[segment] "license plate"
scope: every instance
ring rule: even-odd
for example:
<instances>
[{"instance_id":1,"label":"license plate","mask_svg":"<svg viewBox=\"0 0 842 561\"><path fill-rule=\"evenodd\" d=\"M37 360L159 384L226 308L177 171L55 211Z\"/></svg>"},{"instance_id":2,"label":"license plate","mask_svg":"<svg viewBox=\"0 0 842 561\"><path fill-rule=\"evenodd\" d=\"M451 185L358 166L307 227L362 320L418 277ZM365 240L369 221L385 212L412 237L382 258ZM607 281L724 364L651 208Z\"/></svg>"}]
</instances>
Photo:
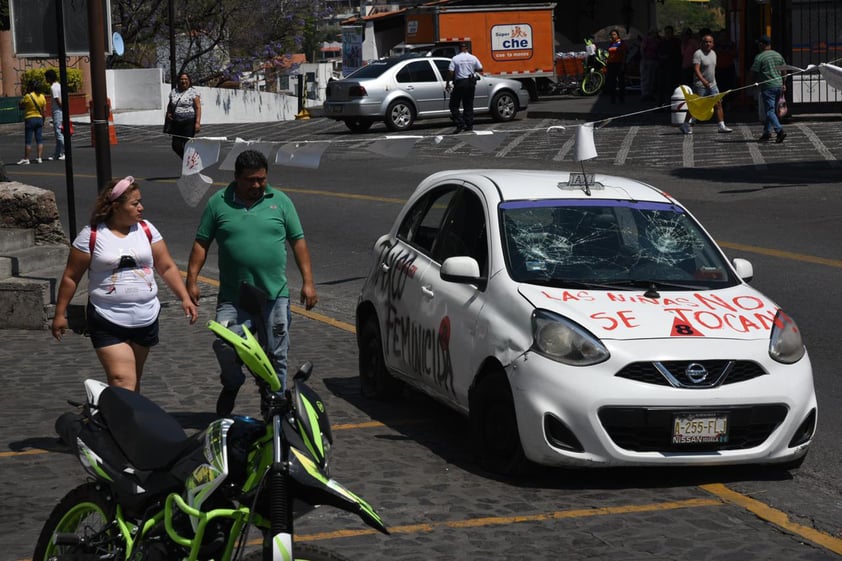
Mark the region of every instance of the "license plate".
<instances>
[{"instance_id":1,"label":"license plate","mask_svg":"<svg viewBox=\"0 0 842 561\"><path fill-rule=\"evenodd\" d=\"M718 413L702 413L700 414L679 414L674 416L672 440L672 444L717 443L724 443L728 441L728 419L726 414Z\"/></svg>"},{"instance_id":2,"label":"license plate","mask_svg":"<svg viewBox=\"0 0 842 561\"><path fill-rule=\"evenodd\" d=\"M342 112L343 108L343 106L341 105L334 105L332 106L331 107L331 112L335 113L339 113Z\"/></svg>"}]
</instances>

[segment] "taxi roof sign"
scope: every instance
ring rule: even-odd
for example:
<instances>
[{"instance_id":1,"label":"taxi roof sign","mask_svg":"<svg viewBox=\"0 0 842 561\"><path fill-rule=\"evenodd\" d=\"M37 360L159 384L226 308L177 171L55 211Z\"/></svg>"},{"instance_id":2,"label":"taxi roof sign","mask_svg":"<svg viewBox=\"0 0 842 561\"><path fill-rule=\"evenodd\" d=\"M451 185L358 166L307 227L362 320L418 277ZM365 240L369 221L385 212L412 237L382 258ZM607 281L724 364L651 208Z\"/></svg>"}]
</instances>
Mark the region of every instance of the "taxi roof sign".
<instances>
[{"instance_id":1,"label":"taxi roof sign","mask_svg":"<svg viewBox=\"0 0 842 561\"><path fill-rule=\"evenodd\" d=\"M594 189L599 190L604 189L604 186L600 183L595 182L595 174L591 173L577 172L570 172L567 183L559 182L557 187L563 190L575 190L579 189L583 190L586 194L590 194L590 190Z\"/></svg>"}]
</instances>

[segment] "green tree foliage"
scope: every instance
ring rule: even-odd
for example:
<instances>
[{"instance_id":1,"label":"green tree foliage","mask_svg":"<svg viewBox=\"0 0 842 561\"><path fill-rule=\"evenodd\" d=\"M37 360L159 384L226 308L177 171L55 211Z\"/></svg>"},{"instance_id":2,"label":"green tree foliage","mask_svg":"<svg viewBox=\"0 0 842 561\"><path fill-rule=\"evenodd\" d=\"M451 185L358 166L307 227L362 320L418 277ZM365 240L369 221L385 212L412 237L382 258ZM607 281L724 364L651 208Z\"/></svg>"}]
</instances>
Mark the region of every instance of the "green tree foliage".
<instances>
[{"instance_id":1,"label":"green tree foliage","mask_svg":"<svg viewBox=\"0 0 842 561\"><path fill-rule=\"evenodd\" d=\"M724 11L722 5L722 0L712 0L706 4L681 0L666 0L661 4L657 4L657 27L662 30L666 26L672 26L679 34L683 28L690 28L695 32L706 27L714 32L724 27Z\"/></svg>"},{"instance_id":2,"label":"green tree foliage","mask_svg":"<svg viewBox=\"0 0 842 561\"><path fill-rule=\"evenodd\" d=\"M37 83L37 92L47 95L51 94L50 86L45 77L45 73L50 68L33 68L21 73L21 84L28 84L32 79ZM80 70L75 68L67 68L67 89L68 93L73 93L81 91L82 87L82 74ZM53 68L57 75L59 75L59 68Z\"/></svg>"}]
</instances>

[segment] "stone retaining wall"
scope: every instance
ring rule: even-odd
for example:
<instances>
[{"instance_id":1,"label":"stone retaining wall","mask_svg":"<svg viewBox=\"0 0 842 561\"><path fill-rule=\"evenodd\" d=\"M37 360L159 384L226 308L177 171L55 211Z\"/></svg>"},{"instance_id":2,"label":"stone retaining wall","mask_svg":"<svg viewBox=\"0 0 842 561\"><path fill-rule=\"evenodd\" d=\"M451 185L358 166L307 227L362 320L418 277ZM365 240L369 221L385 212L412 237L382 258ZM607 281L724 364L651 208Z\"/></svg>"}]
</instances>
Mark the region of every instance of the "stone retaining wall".
<instances>
[{"instance_id":1,"label":"stone retaining wall","mask_svg":"<svg viewBox=\"0 0 842 561\"><path fill-rule=\"evenodd\" d=\"M0 184L0 228L24 228L34 230L36 245L69 244L62 226L54 192L17 182L5 182Z\"/></svg>"}]
</instances>

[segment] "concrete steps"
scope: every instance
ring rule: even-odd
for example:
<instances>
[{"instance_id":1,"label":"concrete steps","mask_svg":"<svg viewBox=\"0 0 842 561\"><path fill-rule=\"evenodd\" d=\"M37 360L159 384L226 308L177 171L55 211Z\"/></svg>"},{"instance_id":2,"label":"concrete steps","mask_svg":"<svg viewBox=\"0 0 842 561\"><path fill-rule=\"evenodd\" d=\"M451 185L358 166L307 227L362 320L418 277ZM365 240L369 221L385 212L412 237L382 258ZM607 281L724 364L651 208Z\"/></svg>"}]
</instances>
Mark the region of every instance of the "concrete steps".
<instances>
[{"instance_id":1,"label":"concrete steps","mask_svg":"<svg viewBox=\"0 0 842 561\"><path fill-rule=\"evenodd\" d=\"M9 228L0 228L0 316L3 328L32 329L48 329L53 316L58 288L70 248L64 244L48 245L35 245L35 235L33 230ZM84 319L84 303L87 299L87 277L81 282L67 315L73 328L79 322L79 313Z\"/></svg>"}]
</instances>

